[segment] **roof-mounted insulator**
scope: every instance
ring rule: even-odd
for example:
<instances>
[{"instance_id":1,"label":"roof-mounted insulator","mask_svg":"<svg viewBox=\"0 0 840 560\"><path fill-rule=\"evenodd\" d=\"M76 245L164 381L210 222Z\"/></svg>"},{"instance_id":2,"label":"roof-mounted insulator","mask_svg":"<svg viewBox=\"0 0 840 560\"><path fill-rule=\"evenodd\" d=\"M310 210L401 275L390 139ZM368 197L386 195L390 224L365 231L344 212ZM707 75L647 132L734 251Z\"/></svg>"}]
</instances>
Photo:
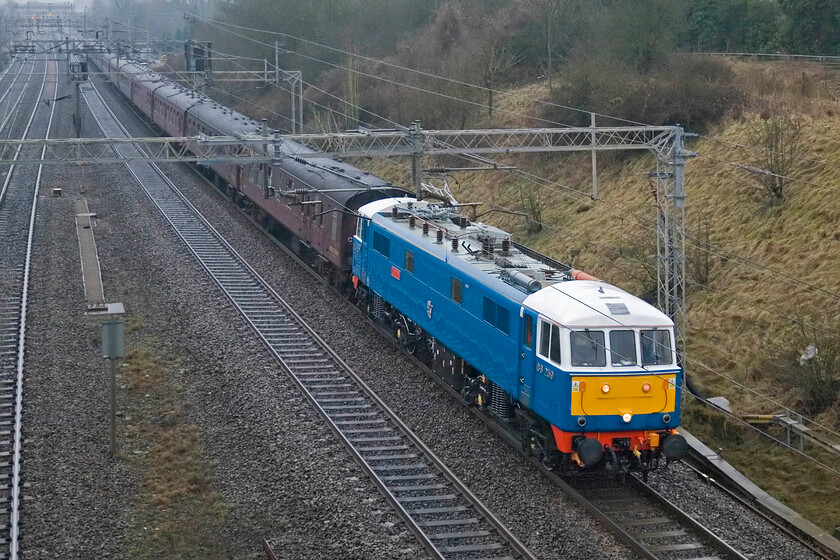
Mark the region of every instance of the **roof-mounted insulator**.
<instances>
[{"instance_id":1,"label":"roof-mounted insulator","mask_svg":"<svg viewBox=\"0 0 840 560\"><path fill-rule=\"evenodd\" d=\"M436 243L441 244L442 244L444 235L444 233L442 229L437 229L436 236Z\"/></svg>"},{"instance_id":2,"label":"roof-mounted insulator","mask_svg":"<svg viewBox=\"0 0 840 560\"><path fill-rule=\"evenodd\" d=\"M467 225L467 218L464 216L460 216L459 224L461 229L465 229Z\"/></svg>"},{"instance_id":3,"label":"roof-mounted insulator","mask_svg":"<svg viewBox=\"0 0 840 560\"><path fill-rule=\"evenodd\" d=\"M506 256L509 255L510 250L511 240L509 237L505 237L502 241L502 254Z\"/></svg>"},{"instance_id":4,"label":"roof-mounted insulator","mask_svg":"<svg viewBox=\"0 0 840 560\"><path fill-rule=\"evenodd\" d=\"M453 238L451 241L451 248L452 252L457 253L458 251L459 240L457 238Z\"/></svg>"},{"instance_id":5,"label":"roof-mounted insulator","mask_svg":"<svg viewBox=\"0 0 840 560\"><path fill-rule=\"evenodd\" d=\"M494 241L492 237L487 237L482 240L482 249L484 253L488 255L492 255L495 249L494 246Z\"/></svg>"},{"instance_id":6,"label":"roof-mounted insulator","mask_svg":"<svg viewBox=\"0 0 840 560\"><path fill-rule=\"evenodd\" d=\"M395 220L398 217L399 213L399 211L397 207L395 205L392 209L392 216Z\"/></svg>"},{"instance_id":7,"label":"roof-mounted insulator","mask_svg":"<svg viewBox=\"0 0 840 560\"><path fill-rule=\"evenodd\" d=\"M410 229L414 229L416 225L416 218L414 215L410 215L409 218L409 225Z\"/></svg>"},{"instance_id":8,"label":"roof-mounted insulator","mask_svg":"<svg viewBox=\"0 0 840 560\"><path fill-rule=\"evenodd\" d=\"M423 236L428 236L429 234L429 226L428 222L423 222L422 228L423 234Z\"/></svg>"}]
</instances>

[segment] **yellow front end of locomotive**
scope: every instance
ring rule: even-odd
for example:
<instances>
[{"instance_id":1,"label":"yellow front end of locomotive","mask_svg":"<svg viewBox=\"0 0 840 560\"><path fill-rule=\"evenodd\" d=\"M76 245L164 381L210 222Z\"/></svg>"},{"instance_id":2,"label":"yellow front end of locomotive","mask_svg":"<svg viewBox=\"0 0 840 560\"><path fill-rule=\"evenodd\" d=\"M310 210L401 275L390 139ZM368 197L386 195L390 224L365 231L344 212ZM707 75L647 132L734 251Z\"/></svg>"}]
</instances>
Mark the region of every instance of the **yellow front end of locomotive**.
<instances>
[{"instance_id":1,"label":"yellow front end of locomotive","mask_svg":"<svg viewBox=\"0 0 840 560\"><path fill-rule=\"evenodd\" d=\"M637 376L600 376L572 377L571 414L577 416L606 415L631 415L674 412L676 407L676 374L671 374L659 376L646 374Z\"/></svg>"}]
</instances>

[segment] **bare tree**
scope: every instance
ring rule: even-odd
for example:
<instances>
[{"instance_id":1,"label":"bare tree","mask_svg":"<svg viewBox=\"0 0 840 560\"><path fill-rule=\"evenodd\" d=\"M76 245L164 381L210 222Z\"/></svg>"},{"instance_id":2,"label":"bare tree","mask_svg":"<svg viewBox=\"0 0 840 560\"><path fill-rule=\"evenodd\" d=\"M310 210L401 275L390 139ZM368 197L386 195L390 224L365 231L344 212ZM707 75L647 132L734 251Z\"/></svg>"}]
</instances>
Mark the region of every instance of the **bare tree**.
<instances>
[{"instance_id":1,"label":"bare tree","mask_svg":"<svg viewBox=\"0 0 840 560\"><path fill-rule=\"evenodd\" d=\"M804 148L801 123L791 112L779 106L766 110L761 120L750 127L749 134L751 144L758 146L750 165L742 168L752 173L754 178L764 191L769 206L784 202L784 189L790 181L789 177L795 163L802 155Z\"/></svg>"},{"instance_id":2,"label":"bare tree","mask_svg":"<svg viewBox=\"0 0 840 560\"><path fill-rule=\"evenodd\" d=\"M504 73L516 64L517 59L511 48L509 35L500 21L484 17L481 24L471 30L470 39L464 46L472 66L487 94L488 117L492 118L494 106L494 91Z\"/></svg>"},{"instance_id":3,"label":"bare tree","mask_svg":"<svg viewBox=\"0 0 840 560\"><path fill-rule=\"evenodd\" d=\"M569 31L574 24L574 4L568 0L519 0L520 4L532 20L538 24L541 34L542 66L549 85L549 90L553 91L554 83L554 67L559 56L560 46L568 43Z\"/></svg>"}]
</instances>

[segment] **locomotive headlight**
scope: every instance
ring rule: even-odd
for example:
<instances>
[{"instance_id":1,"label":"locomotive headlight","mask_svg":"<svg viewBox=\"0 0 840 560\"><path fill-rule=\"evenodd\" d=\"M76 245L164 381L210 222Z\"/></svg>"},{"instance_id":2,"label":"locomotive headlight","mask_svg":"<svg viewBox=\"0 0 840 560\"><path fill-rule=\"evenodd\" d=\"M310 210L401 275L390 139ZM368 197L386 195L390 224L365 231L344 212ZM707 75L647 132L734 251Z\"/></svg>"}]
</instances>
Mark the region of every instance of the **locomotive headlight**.
<instances>
[{"instance_id":1,"label":"locomotive headlight","mask_svg":"<svg viewBox=\"0 0 840 560\"><path fill-rule=\"evenodd\" d=\"M605 383L604 383L601 388L602 392L605 394L609 393L610 389L610 388L609 384Z\"/></svg>"},{"instance_id":2,"label":"locomotive headlight","mask_svg":"<svg viewBox=\"0 0 840 560\"><path fill-rule=\"evenodd\" d=\"M624 413L622 418L625 423L629 423L630 422L632 418L632 414L628 412L626 413Z\"/></svg>"},{"instance_id":3,"label":"locomotive headlight","mask_svg":"<svg viewBox=\"0 0 840 560\"><path fill-rule=\"evenodd\" d=\"M644 393L648 393L651 389L651 387L650 383L646 382L645 382L642 387L642 389Z\"/></svg>"}]
</instances>

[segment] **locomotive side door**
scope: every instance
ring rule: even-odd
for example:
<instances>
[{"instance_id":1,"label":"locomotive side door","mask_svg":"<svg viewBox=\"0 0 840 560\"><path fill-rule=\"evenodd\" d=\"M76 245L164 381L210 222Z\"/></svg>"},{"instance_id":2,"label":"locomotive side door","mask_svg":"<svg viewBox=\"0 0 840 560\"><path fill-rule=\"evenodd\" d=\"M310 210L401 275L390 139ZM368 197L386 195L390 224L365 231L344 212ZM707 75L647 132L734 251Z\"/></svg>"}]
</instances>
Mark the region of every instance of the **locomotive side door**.
<instances>
[{"instance_id":1,"label":"locomotive side door","mask_svg":"<svg viewBox=\"0 0 840 560\"><path fill-rule=\"evenodd\" d=\"M520 307L519 336L519 395L518 399L522 405L528 408L532 408L531 398L535 372L535 347L537 319L535 314L524 307Z\"/></svg>"},{"instance_id":2,"label":"locomotive side door","mask_svg":"<svg viewBox=\"0 0 840 560\"><path fill-rule=\"evenodd\" d=\"M370 220L363 216L359 216L357 220L356 232L353 238L353 256L352 271L359 279L363 284L367 285L368 283L366 264L367 249L366 242L366 238L369 227Z\"/></svg>"}]
</instances>

